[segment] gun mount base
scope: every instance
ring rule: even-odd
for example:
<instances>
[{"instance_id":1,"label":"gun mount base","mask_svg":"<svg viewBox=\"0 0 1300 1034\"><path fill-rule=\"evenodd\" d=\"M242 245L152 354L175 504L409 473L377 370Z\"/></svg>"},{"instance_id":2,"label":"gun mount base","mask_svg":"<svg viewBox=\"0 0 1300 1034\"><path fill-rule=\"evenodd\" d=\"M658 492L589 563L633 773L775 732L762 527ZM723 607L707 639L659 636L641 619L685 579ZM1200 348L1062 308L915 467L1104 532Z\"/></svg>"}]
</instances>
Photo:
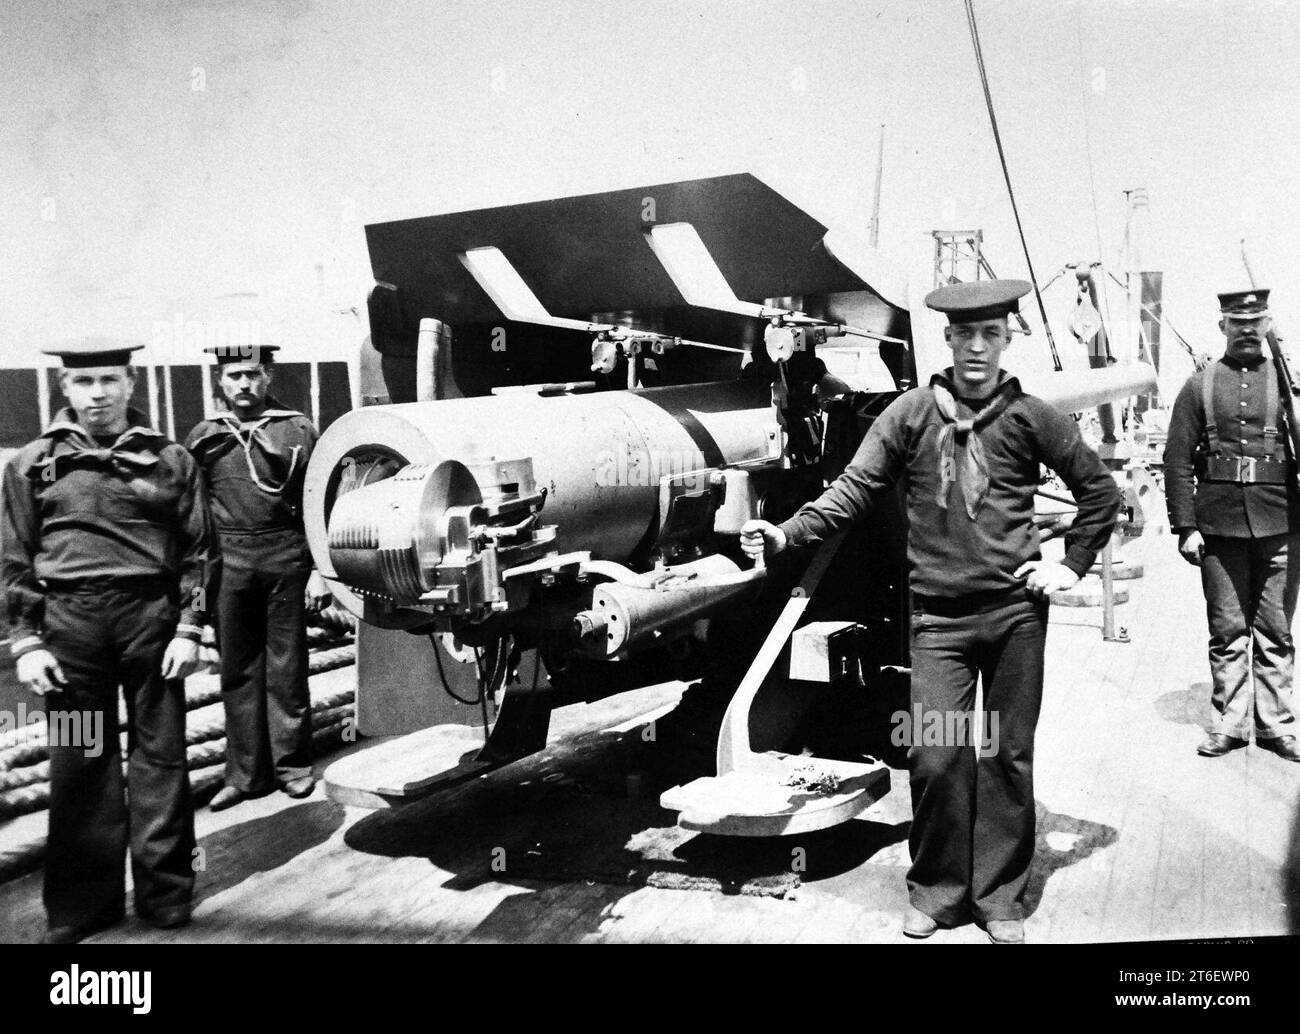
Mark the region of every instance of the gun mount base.
<instances>
[{"instance_id":1,"label":"gun mount base","mask_svg":"<svg viewBox=\"0 0 1300 1034\"><path fill-rule=\"evenodd\" d=\"M704 777L666 791L659 800L663 807L679 812L678 825L685 829L721 835L763 837L802 834L830 827L857 817L890 790L889 770L883 762L867 764L768 752L751 756L743 767L715 777ZM817 781L821 784L812 788L807 783Z\"/></svg>"}]
</instances>

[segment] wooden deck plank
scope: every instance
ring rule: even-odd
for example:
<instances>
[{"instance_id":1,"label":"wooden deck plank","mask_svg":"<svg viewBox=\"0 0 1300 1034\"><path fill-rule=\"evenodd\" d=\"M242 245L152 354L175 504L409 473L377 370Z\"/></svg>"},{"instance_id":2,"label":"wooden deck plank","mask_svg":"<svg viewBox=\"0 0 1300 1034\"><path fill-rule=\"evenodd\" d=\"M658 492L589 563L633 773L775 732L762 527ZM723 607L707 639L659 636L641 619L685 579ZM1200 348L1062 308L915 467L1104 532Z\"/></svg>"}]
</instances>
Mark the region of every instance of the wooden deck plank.
<instances>
[{"instance_id":1,"label":"wooden deck plank","mask_svg":"<svg viewBox=\"0 0 1300 1034\"><path fill-rule=\"evenodd\" d=\"M591 938L598 943L641 943L651 940L666 914L681 903L678 895L692 892L668 892L648 887L634 889L613 902L605 912L600 925Z\"/></svg>"}]
</instances>

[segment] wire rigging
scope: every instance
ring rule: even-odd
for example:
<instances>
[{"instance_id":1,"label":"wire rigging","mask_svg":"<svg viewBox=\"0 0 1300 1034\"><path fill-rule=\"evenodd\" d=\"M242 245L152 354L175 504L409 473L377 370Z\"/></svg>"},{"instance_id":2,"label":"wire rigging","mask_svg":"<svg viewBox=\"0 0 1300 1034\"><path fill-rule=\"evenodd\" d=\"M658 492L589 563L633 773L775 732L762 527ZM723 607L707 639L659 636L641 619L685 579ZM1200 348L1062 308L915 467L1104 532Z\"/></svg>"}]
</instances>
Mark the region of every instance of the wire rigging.
<instances>
[{"instance_id":1,"label":"wire rigging","mask_svg":"<svg viewBox=\"0 0 1300 1034\"><path fill-rule=\"evenodd\" d=\"M1168 329L1173 335L1179 344L1193 360L1200 361L1200 356L1180 331L1173 324L1168 316L1163 313L1157 313L1153 307L1139 301L1138 306L1141 311ZM1063 266L1041 286L1040 291L1045 292L1070 270L1070 266ZM1112 272L1107 271L1107 277L1121 288L1126 288L1125 284Z\"/></svg>"},{"instance_id":2,"label":"wire rigging","mask_svg":"<svg viewBox=\"0 0 1300 1034\"><path fill-rule=\"evenodd\" d=\"M1076 7L1075 29L1078 50L1079 84L1082 105L1085 142L1085 151L1089 176L1091 202L1093 211L1098 260L1103 257L1103 246L1091 143L1090 118L1086 89L1084 83L1084 55L1081 12L1082 3ZM1105 323L1111 327L1114 325L1109 302L1109 294L1104 283L1098 287L1105 313Z\"/></svg>"},{"instance_id":3,"label":"wire rigging","mask_svg":"<svg viewBox=\"0 0 1300 1034\"><path fill-rule=\"evenodd\" d=\"M994 109L973 6L973 0L965 0L965 7L977 64L992 130L1012 209L1038 306L1051 353L1055 370L1061 372L1062 366L1058 352L1034 271L1011 181Z\"/></svg>"},{"instance_id":4,"label":"wire rigging","mask_svg":"<svg viewBox=\"0 0 1300 1034\"><path fill-rule=\"evenodd\" d=\"M1167 315L1156 313L1152 307L1143 303L1139 300L1139 309L1168 328L1173 334L1178 342L1193 359L1199 361L1200 357L1193 347L1171 322ZM1108 273L1109 278L1122 288L1127 286L1113 273Z\"/></svg>"},{"instance_id":5,"label":"wire rigging","mask_svg":"<svg viewBox=\"0 0 1300 1034\"><path fill-rule=\"evenodd\" d=\"M1080 94L1082 102L1085 143L1085 151L1089 175L1091 200L1093 212L1098 256L1100 259L1102 252L1102 236L1101 232L1091 144L1090 119L1088 111L1086 90L1084 84L1084 54L1081 25L1081 4L1076 10L1076 37L1078 53L1079 79Z\"/></svg>"}]
</instances>

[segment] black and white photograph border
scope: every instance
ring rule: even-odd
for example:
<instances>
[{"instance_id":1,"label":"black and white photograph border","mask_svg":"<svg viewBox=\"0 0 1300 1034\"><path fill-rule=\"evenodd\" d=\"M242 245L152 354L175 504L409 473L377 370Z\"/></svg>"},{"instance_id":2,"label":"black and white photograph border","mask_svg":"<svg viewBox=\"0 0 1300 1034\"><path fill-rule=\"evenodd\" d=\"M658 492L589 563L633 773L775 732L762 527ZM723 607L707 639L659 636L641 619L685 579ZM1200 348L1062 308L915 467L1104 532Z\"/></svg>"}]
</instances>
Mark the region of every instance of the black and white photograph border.
<instances>
[{"instance_id":1,"label":"black and white photograph border","mask_svg":"<svg viewBox=\"0 0 1300 1034\"><path fill-rule=\"evenodd\" d=\"M1106 944L1287 939L1300 933L1300 781L1291 682L1296 579L1285 546L1300 526L1288 333L1295 322L1300 203L1285 171L1300 167L1300 4L1286 0L769 0L136 2L11 0L0 9L0 205L9 237L0 294L0 450L5 468L2 576L9 635L0 683L0 943L99 943L575 943ZM184 708L186 789L167 852L133 841L181 744L159 745L156 693ZM109 631L119 592L167 600L143 689ZM119 799L111 821L75 804L92 768ZM120 846L122 890L96 892L105 844ZM149 868L175 864L185 853L193 890ZM51 901L109 901L82 917ZM149 482L164 468L193 492Z\"/></svg>"}]
</instances>

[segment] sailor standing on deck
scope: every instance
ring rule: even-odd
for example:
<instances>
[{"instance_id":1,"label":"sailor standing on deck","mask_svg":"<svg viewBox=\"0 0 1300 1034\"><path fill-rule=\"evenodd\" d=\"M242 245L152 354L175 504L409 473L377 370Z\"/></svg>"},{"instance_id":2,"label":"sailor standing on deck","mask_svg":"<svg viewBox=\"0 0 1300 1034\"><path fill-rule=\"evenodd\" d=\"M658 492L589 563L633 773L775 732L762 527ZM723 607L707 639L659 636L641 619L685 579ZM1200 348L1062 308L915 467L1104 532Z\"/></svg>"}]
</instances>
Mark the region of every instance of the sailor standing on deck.
<instances>
[{"instance_id":1,"label":"sailor standing on deck","mask_svg":"<svg viewBox=\"0 0 1300 1034\"><path fill-rule=\"evenodd\" d=\"M1300 761L1291 689L1295 650L1291 631L1300 585L1300 519L1292 458L1288 458L1278 373L1262 352L1270 326L1267 289L1219 294L1222 317L1219 326L1226 339L1225 356L1191 376L1178 395L1170 419L1164 458L1169 519L1185 560L1201 568L1210 635L1209 655L1213 681L1212 704L1219 717L1197 749L1202 756L1218 757L1246 745L1253 727L1256 744L1290 761Z\"/></svg>"},{"instance_id":2,"label":"sailor standing on deck","mask_svg":"<svg viewBox=\"0 0 1300 1034\"><path fill-rule=\"evenodd\" d=\"M1009 338L1008 318L1031 284L997 280L946 286L929 293L926 304L950 317L944 336L953 353L954 366L894 401L872 425L848 467L822 494L778 527L762 520L746 523L741 544L752 555L828 538L864 517L896 480L903 480L909 521L908 550L912 599L912 711L943 716L942 728L971 728L977 677L983 681L985 711L999 715L999 748L993 756L977 755L970 742L930 745L914 734L908 755L913 808L906 936L922 938L962 921L969 911L996 943L1023 942L1024 898L1034 851L1035 811L1032 775L1034 736L1040 709L1049 594L1073 586L1111 536L1120 503L1117 486L1069 416L1021 390L1019 382L998 367ZM1041 463L1062 475L1078 505L1062 564L1042 560L1033 517ZM965 722L947 721L956 712Z\"/></svg>"},{"instance_id":3,"label":"sailor standing on deck","mask_svg":"<svg viewBox=\"0 0 1300 1034\"><path fill-rule=\"evenodd\" d=\"M302 518L303 475L318 435L309 418L280 404L269 394L275 345L209 347L218 364L218 386L228 408L197 424L185 442L202 471L222 551L216 619L227 742L226 783L210 803L214 812L279 788L294 799L308 796L314 788L305 614L329 604L327 584L313 569Z\"/></svg>"},{"instance_id":4,"label":"sailor standing on deck","mask_svg":"<svg viewBox=\"0 0 1300 1034\"><path fill-rule=\"evenodd\" d=\"M0 528L0 565L19 679L50 704L50 795L44 890L49 943L72 943L120 921L125 910L124 854L130 849L136 913L155 927L176 927L189 921L194 881L194 828L186 755L184 678L196 669L206 601L207 552L212 543L197 471L189 453L147 425L141 414L128 406L135 381L129 357L137 346L92 339L70 348L48 351L63 361L60 384L69 404L40 437L15 454L3 471L3 516ZM118 687L125 693L127 720L127 779L123 787L118 731ZM81 732L81 742L57 742L68 730ZM102 730L103 743L86 742L86 730Z\"/></svg>"}]
</instances>

